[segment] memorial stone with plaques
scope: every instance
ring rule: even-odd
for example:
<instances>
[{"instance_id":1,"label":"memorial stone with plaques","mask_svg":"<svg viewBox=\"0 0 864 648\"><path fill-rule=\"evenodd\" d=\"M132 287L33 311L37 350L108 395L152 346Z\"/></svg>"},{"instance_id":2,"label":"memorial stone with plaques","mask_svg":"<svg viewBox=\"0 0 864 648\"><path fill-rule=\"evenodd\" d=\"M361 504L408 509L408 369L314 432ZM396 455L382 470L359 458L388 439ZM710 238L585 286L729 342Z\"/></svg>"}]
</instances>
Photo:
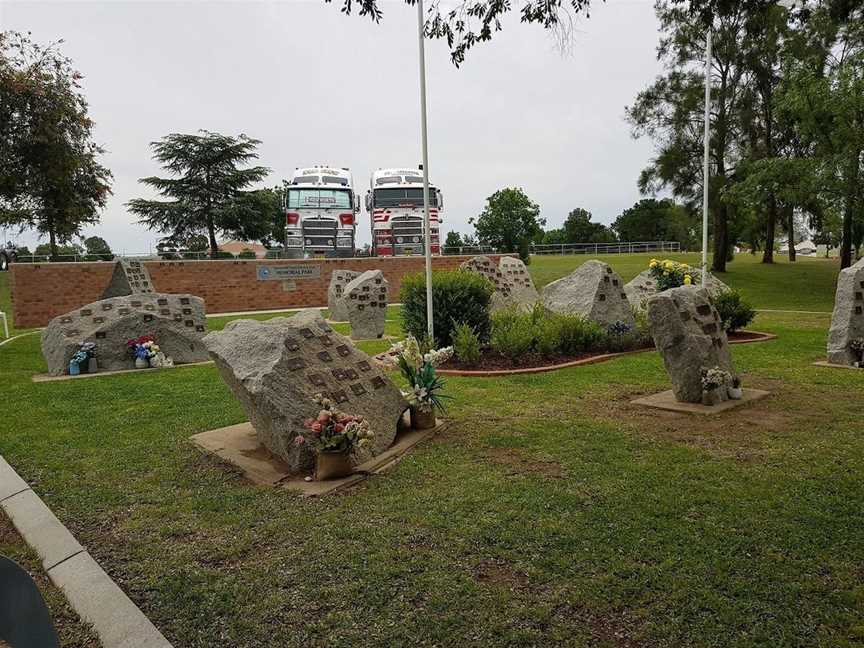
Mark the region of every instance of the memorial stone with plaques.
<instances>
[{"instance_id":1,"label":"memorial stone with plaques","mask_svg":"<svg viewBox=\"0 0 864 648\"><path fill-rule=\"evenodd\" d=\"M67 373L70 359L85 341L96 343L96 354L100 371L112 371L132 368L133 364L126 342L144 335L154 336L162 351L177 364L205 361L209 358L201 341L207 332L204 300L193 295L150 293L101 300L54 318L42 332L42 349L50 375L62 375Z\"/></svg>"},{"instance_id":2,"label":"memorial stone with plaques","mask_svg":"<svg viewBox=\"0 0 864 648\"><path fill-rule=\"evenodd\" d=\"M520 259L512 257L502 257L497 265L487 256L476 256L462 263L461 269L477 273L487 278L493 285L495 290L490 301L490 308L493 312L512 306L525 310L533 308L540 298L525 264Z\"/></svg>"},{"instance_id":3,"label":"memorial stone with plaques","mask_svg":"<svg viewBox=\"0 0 864 648\"><path fill-rule=\"evenodd\" d=\"M261 443L273 454L285 462L292 474L311 470L315 456L307 444L296 445L294 441L303 429L303 422L318 415L320 408L313 400L318 393L333 400L340 411L366 417L375 434L371 448L355 451L354 461L359 463L388 449L394 441L398 423L408 404L395 384L377 368L369 357L328 325L317 310L306 310L290 318L276 318L264 321L236 320L229 323L223 331L210 333L203 341L223 378L242 405Z\"/></svg>"},{"instance_id":4,"label":"memorial stone with plaques","mask_svg":"<svg viewBox=\"0 0 864 648\"><path fill-rule=\"evenodd\" d=\"M371 270L361 274L348 283L344 291L343 300L351 327L351 337L356 340L377 339L383 336L385 327L389 285L381 270Z\"/></svg>"},{"instance_id":5,"label":"memorial stone with plaques","mask_svg":"<svg viewBox=\"0 0 864 648\"><path fill-rule=\"evenodd\" d=\"M110 284L103 294L101 299L106 299L123 296L154 293L153 286L148 270L141 261L134 260L120 259L116 261Z\"/></svg>"},{"instance_id":6,"label":"memorial stone with plaques","mask_svg":"<svg viewBox=\"0 0 864 648\"><path fill-rule=\"evenodd\" d=\"M598 260L589 260L570 274L545 286L542 294L545 308L549 311L561 314L576 314L589 319L607 328L620 322L632 329L636 326L635 319L620 277L609 265Z\"/></svg>"},{"instance_id":7,"label":"memorial stone with plaques","mask_svg":"<svg viewBox=\"0 0 864 648\"><path fill-rule=\"evenodd\" d=\"M362 273L349 270L334 270L331 275L328 291L328 306L330 313L329 319L332 321L348 321L348 312L343 299L345 288L350 282Z\"/></svg>"},{"instance_id":8,"label":"memorial stone with plaques","mask_svg":"<svg viewBox=\"0 0 864 648\"><path fill-rule=\"evenodd\" d=\"M827 361L832 364L851 366L862 362L861 352L852 347L853 341L859 340L864 341L864 258L852 266L841 271L838 277L834 308L829 333L827 349Z\"/></svg>"},{"instance_id":9,"label":"memorial stone with plaques","mask_svg":"<svg viewBox=\"0 0 864 648\"><path fill-rule=\"evenodd\" d=\"M718 368L735 377L726 334L722 326L721 319L709 296L708 292L696 286L682 286L656 294L647 300L647 315L651 334L672 382L675 397L679 402L698 403L702 400L702 370ZM726 390L721 391L720 400L727 400Z\"/></svg>"}]
</instances>

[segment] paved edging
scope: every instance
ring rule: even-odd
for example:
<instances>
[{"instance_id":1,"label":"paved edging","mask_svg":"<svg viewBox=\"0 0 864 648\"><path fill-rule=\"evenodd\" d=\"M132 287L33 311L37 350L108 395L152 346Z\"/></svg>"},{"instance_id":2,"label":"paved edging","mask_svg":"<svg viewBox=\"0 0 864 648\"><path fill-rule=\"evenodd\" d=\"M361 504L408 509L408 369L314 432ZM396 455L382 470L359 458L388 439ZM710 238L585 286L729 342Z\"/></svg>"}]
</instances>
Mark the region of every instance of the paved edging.
<instances>
[{"instance_id":1,"label":"paved edging","mask_svg":"<svg viewBox=\"0 0 864 648\"><path fill-rule=\"evenodd\" d=\"M23 337L35 334L41 332L42 329L36 329L38 330L31 331L24 333L15 335L0 341L0 347L1 347L13 341Z\"/></svg>"},{"instance_id":2,"label":"paved edging","mask_svg":"<svg viewBox=\"0 0 864 648\"><path fill-rule=\"evenodd\" d=\"M90 623L98 635L104 648L172 648L169 642L98 564L11 466L0 455L0 504L26 543L36 551L50 580L64 593L70 605L85 623Z\"/></svg>"}]
</instances>

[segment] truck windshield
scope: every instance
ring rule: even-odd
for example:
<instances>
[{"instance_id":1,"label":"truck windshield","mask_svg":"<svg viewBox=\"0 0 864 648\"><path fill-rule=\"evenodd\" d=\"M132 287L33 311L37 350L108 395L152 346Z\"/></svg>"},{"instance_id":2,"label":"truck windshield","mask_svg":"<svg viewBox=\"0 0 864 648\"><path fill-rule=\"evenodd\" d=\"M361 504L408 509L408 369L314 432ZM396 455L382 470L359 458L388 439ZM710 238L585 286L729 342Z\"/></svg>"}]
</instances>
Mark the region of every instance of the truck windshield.
<instances>
[{"instance_id":1,"label":"truck windshield","mask_svg":"<svg viewBox=\"0 0 864 648\"><path fill-rule=\"evenodd\" d=\"M383 188L374 190L374 207L395 207L404 205L417 206L423 207L423 188ZM437 207L437 193L434 188L430 186L429 191L429 200L430 207Z\"/></svg>"},{"instance_id":2,"label":"truck windshield","mask_svg":"<svg viewBox=\"0 0 864 648\"><path fill-rule=\"evenodd\" d=\"M337 190L310 188L296 189L293 188L288 190L287 208L292 209L315 208L352 209L351 192L346 190Z\"/></svg>"}]
</instances>

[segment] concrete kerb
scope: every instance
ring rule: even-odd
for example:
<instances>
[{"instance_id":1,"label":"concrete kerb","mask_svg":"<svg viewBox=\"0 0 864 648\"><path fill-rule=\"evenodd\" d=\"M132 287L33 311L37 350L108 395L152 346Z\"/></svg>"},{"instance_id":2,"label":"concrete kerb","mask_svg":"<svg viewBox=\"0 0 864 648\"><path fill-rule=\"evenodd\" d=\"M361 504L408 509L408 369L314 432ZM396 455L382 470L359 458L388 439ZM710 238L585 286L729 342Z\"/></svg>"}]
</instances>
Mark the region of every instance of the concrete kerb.
<instances>
[{"instance_id":1,"label":"concrete kerb","mask_svg":"<svg viewBox=\"0 0 864 648\"><path fill-rule=\"evenodd\" d=\"M0 505L27 544L36 551L50 580L64 593L70 605L85 623L90 623L98 635L104 648L171 648L171 645L153 624L116 584L2 456L0 456Z\"/></svg>"}]
</instances>

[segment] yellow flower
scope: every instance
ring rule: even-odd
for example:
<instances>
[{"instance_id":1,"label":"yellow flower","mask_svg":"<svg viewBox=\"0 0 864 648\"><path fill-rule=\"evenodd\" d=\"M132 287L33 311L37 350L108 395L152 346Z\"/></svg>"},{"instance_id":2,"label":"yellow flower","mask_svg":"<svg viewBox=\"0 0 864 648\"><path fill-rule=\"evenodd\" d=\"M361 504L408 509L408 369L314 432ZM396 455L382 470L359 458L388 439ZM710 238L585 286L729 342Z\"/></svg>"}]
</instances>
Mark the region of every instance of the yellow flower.
<instances>
[{"instance_id":1,"label":"yellow flower","mask_svg":"<svg viewBox=\"0 0 864 648\"><path fill-rule=\"evenodd\" d=\"M685 275L684 278L684 285L691 285L692 283L692 279L690 275Z\"/></svg>"},{"instance_id":2,"label":"yellow flower","mask_svg":"<svg viewBox=\"0 0 864 648\"><path fill-rule=\"evenodd\" d=\"M669 260L666 260L663 265L666 270L673 270L675 265L673 261Z\"/></svg>"},{"instance_id":3,"label":"yellow flower","mask_svg":"<svg viewBox=\"0 0 864 648\"><path fill-rule=\"evenodd\" d=\"M670 274L671 273L667 270L663 272L663 276L668 277Z\"/></svg>"},{"instance_id":4,"label":"yellow flower","mask_svg":"<svg viewBox=\"0 0 864 648\"><path fill-rule=\"evenodd\" d=\"M651 259L649 265L650 268L654 268L658 266L659 265L659 261L656 259Z\"/></svg>"}]
</instances>

